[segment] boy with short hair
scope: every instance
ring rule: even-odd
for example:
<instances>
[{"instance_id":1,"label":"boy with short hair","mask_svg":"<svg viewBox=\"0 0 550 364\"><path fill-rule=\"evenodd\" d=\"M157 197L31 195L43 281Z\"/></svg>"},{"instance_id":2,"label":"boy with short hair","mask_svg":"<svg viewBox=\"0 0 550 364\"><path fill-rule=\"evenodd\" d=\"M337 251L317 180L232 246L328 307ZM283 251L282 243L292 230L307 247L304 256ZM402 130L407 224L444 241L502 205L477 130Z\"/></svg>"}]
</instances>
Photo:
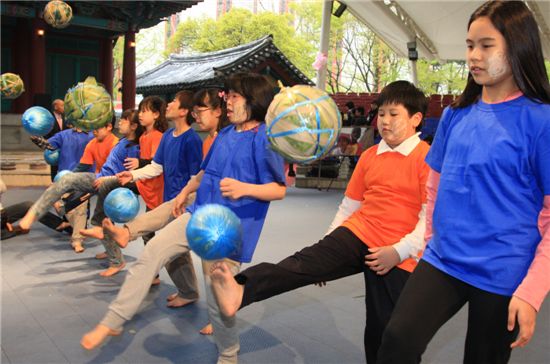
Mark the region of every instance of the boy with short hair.
<instances>
[{"instance_id":1,"label":"boy with short hair","mask_svg":"<svg viewBox=\"0 0 550 364\"><path fill-rule=\"evenodd\" d=\"M382 334L398 298L424 247L426 197L425 186L429 169L424 160L429 148L427 144L421 141L416 130L420 125L427 108L427 99L423 93L407 81L396 81L385 87L380 94L378 125L384 140L379 144L370 148L362 154L351 178L343 200L326 236L317 243L302 250L276 264L262 263L247 269L234 277L224 262L215 263L211 274L213 287L221 312L228 317L234 316L237 310L252 303L307 285L333 280L362 272L365 276L367 319L364 340L367 363L375 363Z\"/></svg>"}]
</instances>

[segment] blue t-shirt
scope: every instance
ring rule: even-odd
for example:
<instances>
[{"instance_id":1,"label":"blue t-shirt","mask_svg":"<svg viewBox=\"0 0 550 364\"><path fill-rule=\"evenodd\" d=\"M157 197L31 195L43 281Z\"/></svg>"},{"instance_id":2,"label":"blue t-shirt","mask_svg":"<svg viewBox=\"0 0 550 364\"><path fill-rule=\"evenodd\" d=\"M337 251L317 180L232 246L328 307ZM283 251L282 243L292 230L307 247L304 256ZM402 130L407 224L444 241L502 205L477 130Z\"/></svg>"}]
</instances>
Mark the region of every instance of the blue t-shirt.
<instances>
[{"instance_id":1,"label":"blue t-shirt","mask_svg":"<svg viewBox=\"0 0 550 364\"><path fill-rule=\"evenodd\" d=\"M164 201L168 201L176 197L181 190L187 183L192 175L196 175L199 171L202 160L202 140L192 128L175 138L173 134L175 129L171 128L164 133L158 148L153 159L157 163L163 165L164 181Z\"/></svg>"},{"instance_id":2,"label":"blue t-shirt","mask_svg":"<svg viewBox=\"0 0 550 364\"><path fill-rule=\"evenodd\" d=\"M94 137L92 132L78 132L73 129L66 129L55 134L55 135L48 139L48 141L54 148L59 149L58 170L73 170L78 165L80 160L89 141L93 139Z\"/></svg>"},{"instance_id":3,"label":"blue t-shirt","mask_svg":"<svg viewBox=\"0 0 550 364\"><path fill-rule=\"evenodd\" d=\"M107 159L103 165L100 172L96 174L96 178L107 176L113 176L118 173L126 170L124 166L124 162L126 158L139 158L139 144L134 141L130 141L126 138L122 138L115 146L108 155Z\"/></svg>"},{"instance_id":4,"label":"blue t-shirt","mask_svg":"<svg viewBox=\"0 0 550 364\"><path fill-rule=\"evenodd\" d=\"M259 238L270 202L248 197L235 200L223 197L220 191L220 181L224 178L232 178L242 182L254 184L265 184L273 182L285 184L284 165L282 157L272 150L266 137L265 124L261 124L258 128L242 132L236 132L235 126L231 125L221 130L200 168L205 171L194 203L186 209L192 213L200 206L213 203L224 205L229 208L240 218L243 238L241 250L228 258L241 262L250 262Z\"/></svg>"},{"instance_id":5,"label":"blue t-shirt","mask_svg":"<svg viewBox=\"0 0 550 364\"><path fill-rule=\"evenodd\" d=\"M440 173L440 182L433 214L433 237L428 244L423 259L452 276L485 291L508 296L512 295L525 276L541 239L537 224L538 216L543 206L544 195L550 195L550 105L537 104L524 97L498 104L487 104L480 101L466 108L445 110L437 130L434 142L426 159L431 168Z\"/></svg>"}]
</instances>

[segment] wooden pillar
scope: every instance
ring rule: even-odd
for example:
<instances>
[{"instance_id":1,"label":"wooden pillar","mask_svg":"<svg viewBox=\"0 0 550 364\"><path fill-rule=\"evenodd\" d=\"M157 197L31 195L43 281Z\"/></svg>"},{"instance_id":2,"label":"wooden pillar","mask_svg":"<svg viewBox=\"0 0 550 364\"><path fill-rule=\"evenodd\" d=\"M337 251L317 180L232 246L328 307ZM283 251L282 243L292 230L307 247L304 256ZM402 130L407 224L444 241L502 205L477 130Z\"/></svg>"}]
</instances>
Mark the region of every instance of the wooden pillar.
<instances>
[{"instance_id":1,"label":"wooden pillar","mask_svg":"<svg viewBox=\"0 0 550 364\"><path fill-rule=\"evenodd\" d=\"M124 53L123 60L122 94L122 109L125 110L131 108L135 108L136 85L135 40L135 31L129 30L125 35Z\"/></svg>"},{"instance_id":2,"label":"wooden pillar","mask_svg":"<svg viewBox=\"0 0 550 364\"><path fill-rule=\"evenodd\" d=\"M16 46L14 46L13 67L14 72L20 76L24 83L26 91L12 102L12 112L17 113L23 113L28 107L32 106L31 83L31 76L30 71L31 67L30 62L30 39L31 25L29 19L19 18L18 17L16 26L18 30L15 34L14 42Z\"/></svg>"},{"instance_id":3,"label":"wooden pillar","mask_svg":"<svg viewBox=\"0 0 550 364\"><path fill-rule=\"evenodd\" d=\"M113 77L114 73L113 66L113 39L107 38L102 40L102 55L101 82L112 97L113 94Z\"/></svg>"}]
</instances>

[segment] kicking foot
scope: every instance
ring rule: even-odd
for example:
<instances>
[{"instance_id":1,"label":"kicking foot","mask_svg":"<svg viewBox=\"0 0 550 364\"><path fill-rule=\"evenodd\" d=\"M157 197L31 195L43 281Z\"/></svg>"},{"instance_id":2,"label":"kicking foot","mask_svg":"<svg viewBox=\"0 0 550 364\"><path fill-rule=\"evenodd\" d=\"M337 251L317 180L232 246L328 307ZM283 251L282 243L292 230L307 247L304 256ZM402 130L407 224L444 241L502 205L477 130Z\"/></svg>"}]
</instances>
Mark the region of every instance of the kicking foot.
<instances>
[{"instance_id":1,"label":"kicking foot","mask_svg":"<svg viewBox=\"0 0 550 364\"><path fill-rule=\"evenodd\" d=\"M237 283L227 265L223 262L218 262L213 264L210 273L212 283L212 287L218 303L221 313L227 317L231 317L235 315L241 305L244 292L244 286Z\"/></svg>"},{"instance_id":2,"label":"kicking foot","mask_svg":"<svg viewBox=\"0 0 550 364\"><path fill-rule=\"evenodd\" d=\"M178 297L178 292L171 294L165 299L169 302L173 300Z\"/></svg>"},{"instance_id":3,"label":"kicking foot","mask_svg":"<svg viewBox=\"0 0 550 364\"><path fill-rule=\"evenodd\" d=\"M21 235L28 234L30 230L22 228L20 225L13 226L12 224L8 223L6 223L6 226L7 230L11 232L15 232L16 235Z\"/></svg>"},{"instance_id":4,"label":"kicking foot","mask_svg":"<svg viewBox=\"0 0 550 364\"><path fill-rule=\"evenodd\" d=\"M160 285L161 282L159 277L156 277L152 280L151 285L151 286L155 286Z\"/></svg>"},{"instance_id":5,"label":"kicking foot","mask_svg":"<svg viewBox=\"0 0 550 364\"><path fill-rule=\"evenodd\" d=\"M82 242L80 241L73 241L71 244L76 254L77 253L81 253L85 251L85 249L82 245Z\"/></svg>"},{"instance_id":6,"label":"kicking foot","mask_svg":"<svg viewBox=\"0 0 550 364\"><path fill-rule=\"evenodd\" d=\"M99 273L100 276L105 277L109 277L114 275L121 271L125 266L125 264L123 261L120 265L116 266L111 266L107 269Z\"/></svg>"},{"instance_id":7,"label":"kicking foot","mask_svg":"<svg viewBox=\"0 0 550 364\"><path fill-rule=\"evenodd\" d=\"M104 235L102 227L96 226L93 227L88 229L81 229L79 233L85 236L101 240L104 238Z\"/></svg>"},{"instance_id":8,"label":"kicking foot","mask_svg":"<svg viewBox=\"0 0 550 364\"><path fill-rule=\"evenodd\" d=\"M101 252L103 253L98 253L95 255L95 259L102 260L102 259L106 259L108 256L106 252Z\"/></svg>"},{"instance_id":9,"label":"kicking foot","mask_svg":"<svg viewBox=\"0 0 550 364\"><path fill-rule=\"evenodd\" d=\"M189 304L196 302L196 299L186 299L181 297L176 294L176 297L169 301L167 305L167 307L172 308L178 308L183 307Z\"/></svg>"},{"instance_id":10,"label":"kicking foot","mask_svg":"<svg viewBox=\"0 0 550 364\"><path fill-rule=\"evenodd\" d=\"M213 327L211 323L208 323L207 325L202 328L199 332L200 334L205 335L213 335Z\"/></svg>"},{"instance_id":11,"label":"kicking foot","mask_svg":"<svg viewBox=\"0 0 550 364\"><path fill-rule=\"evenodd\" d=\"M105 218L102 223L102 227L105 233L109 235L121 248L125 248L128 244L130 239L130 235L129 230L125 227L119 227L115 226L109 218Z\"/></svg>"},{"instance_id":12,"label":"kicking foot","mask_svg":"<svg viewBox=\"0 0 550 364\"><path fill-rule=\"evenodd\" d=\"M82 338L80 343L82 347L88 350L91 350L97 347L109 336L117 336L121 334L123 330L114 330L104 325L99 324L91 331L85 334Z\"/></svg>"}]
</instances>

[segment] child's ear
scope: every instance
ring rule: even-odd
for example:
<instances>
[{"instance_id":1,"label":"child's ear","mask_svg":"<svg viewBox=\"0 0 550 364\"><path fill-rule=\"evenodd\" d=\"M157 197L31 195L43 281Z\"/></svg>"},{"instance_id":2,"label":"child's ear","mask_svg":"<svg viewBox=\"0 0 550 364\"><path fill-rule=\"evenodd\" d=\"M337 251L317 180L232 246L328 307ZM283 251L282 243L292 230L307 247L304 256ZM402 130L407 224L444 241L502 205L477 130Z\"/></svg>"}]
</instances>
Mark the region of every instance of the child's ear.
<instances>
[{"instance_id":1,"label":"child's ear","mask_svg":"<svg viewBox=\"0 0 550 364\"><path fill-rule=\"evenodd\" d=\"M412 124L415 128L419 126L423 118L423 114L420 112L418 112L414 114L413 115L411 118L413 122L412 123Z\"/></svg>"},{"instance_id":2,"label":"child's ear","mask_svg":"<svg viewBox=\"0 0 550 364\"><path fill-rule=\"evenodd\" d=\"M220 117L221 117L222 112L221 107L218 107L214 109L214 112L215 116L219 118Z\"/></svg>"},{"instance_id":3,"label":"child's ear","mask_svg":"<svg viewBox=\"0 0 550 364\"><path fill-rule=\"evenodd\" d=\"M106 126L108 131L112 131L113 127L113 124L112 123L108 123Z\"/></svg>"}]
</instances>

